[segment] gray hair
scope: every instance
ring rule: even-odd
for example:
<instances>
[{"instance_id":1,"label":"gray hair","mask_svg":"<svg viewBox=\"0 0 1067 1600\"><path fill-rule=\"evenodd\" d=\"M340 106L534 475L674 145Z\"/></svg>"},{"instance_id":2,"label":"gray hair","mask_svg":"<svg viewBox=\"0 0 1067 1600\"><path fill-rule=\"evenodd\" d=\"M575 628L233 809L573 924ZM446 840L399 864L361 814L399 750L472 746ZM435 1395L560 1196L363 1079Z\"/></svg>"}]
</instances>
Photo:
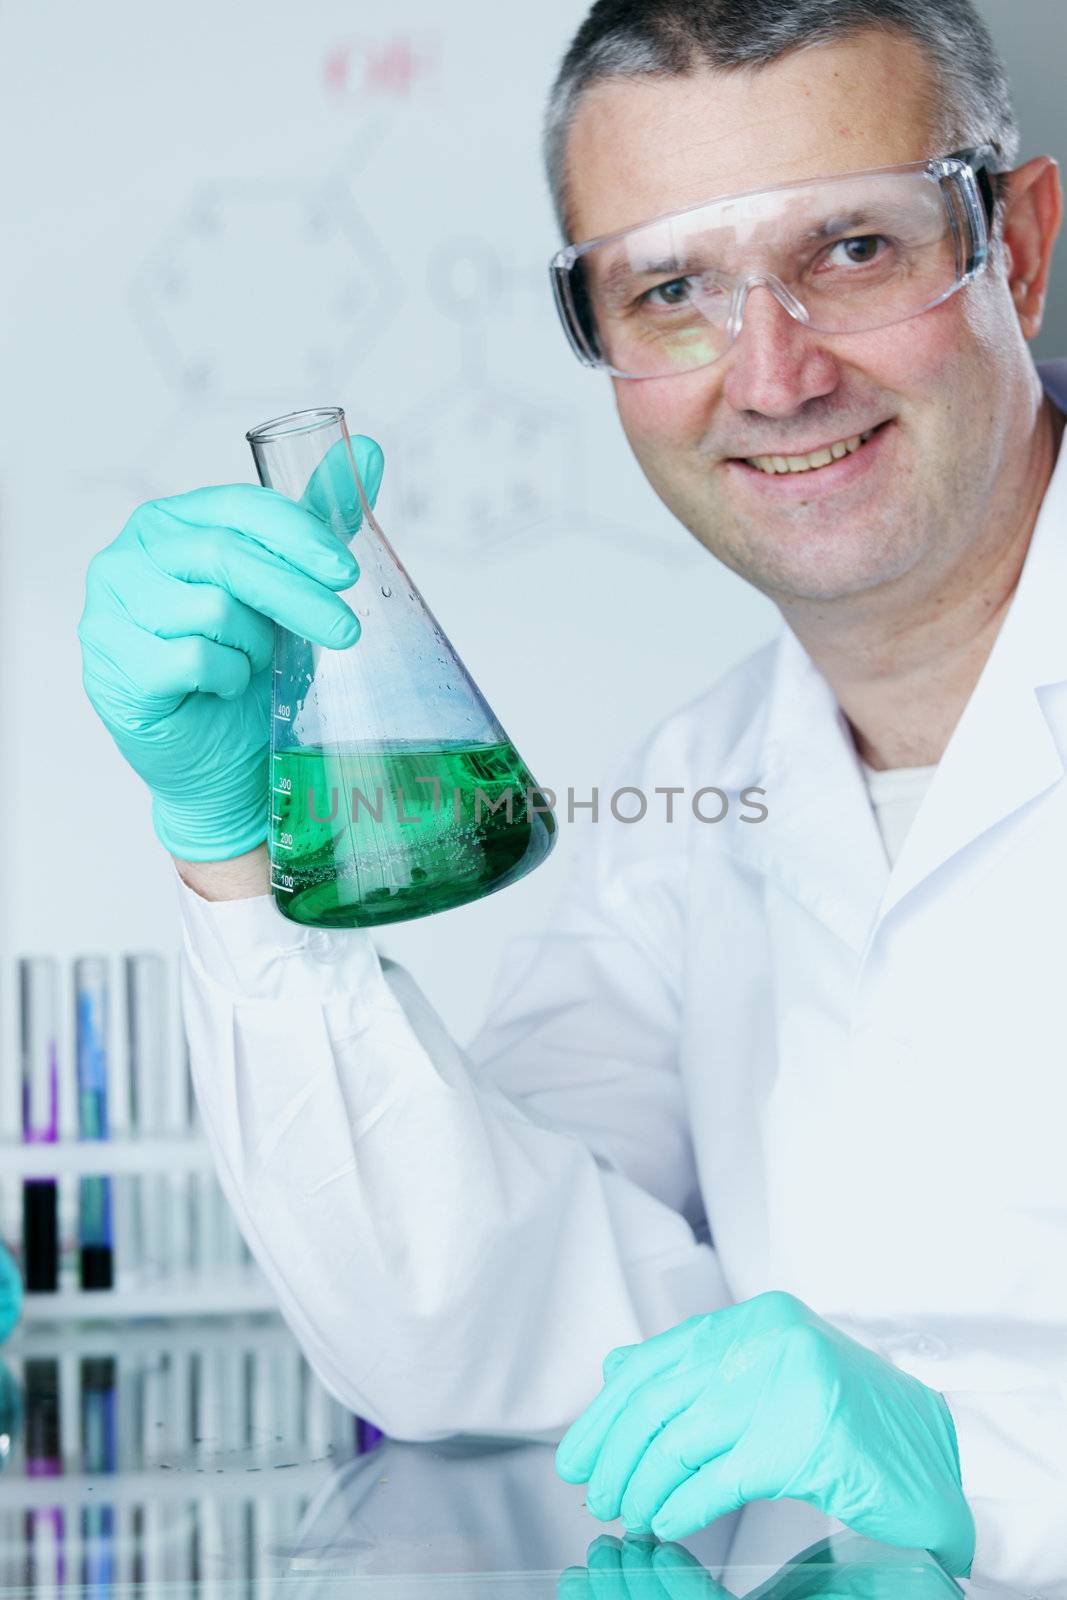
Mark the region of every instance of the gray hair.
<instances>
[{"instance_id":1,"label":"gray hair","mask_svg":"<svg viewBox=\"0 0 1067 1600\"><path fill-rule=\"evenodd\" d=\"M595 84L613 78L684 75L701 66L722 69L764 66L794 51L835 40L872 27L910 37L927 55L937 86L939 132L953 149L989 144L996 150L1002 170L1011 168L1018 154L1019 134L1007 74L989 32L971 0L596 0L567 50L551 92L544 123L544 161L555 212L564 240L569 239L569 189L566 161L567 142L581 98Z\"/></svg>"}]
</instances>

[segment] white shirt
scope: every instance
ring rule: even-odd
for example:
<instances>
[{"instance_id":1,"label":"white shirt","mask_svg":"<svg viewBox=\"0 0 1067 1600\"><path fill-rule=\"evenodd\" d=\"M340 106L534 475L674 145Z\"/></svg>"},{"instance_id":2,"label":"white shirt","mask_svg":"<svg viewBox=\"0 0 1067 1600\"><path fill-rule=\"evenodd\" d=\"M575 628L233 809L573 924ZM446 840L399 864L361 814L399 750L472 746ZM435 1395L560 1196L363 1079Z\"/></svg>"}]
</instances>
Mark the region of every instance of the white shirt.
<instances>
[{"instance_id":1,"label":"white shirt","mask_svg":"<svg viewBox=\"0 0 1067 1600\"><path fill-rule=\"evenodd\" d=\"M767 821L702 825L686 810L627 826L602 818L547 933L520 938L504 960L488 1023L464 1054L403 968L379 960L367 935L303 929L282 919L268 898L210 904L179 885L184 932L184 1010L196 1091L224 1188L314 1370L342 1401L401 1440L463 1432L558 1435L598 1391L604 1352L736 1299L783 1288L946 1396L957 1426L963 1482L979 1528L974 1577L1040 1589L1067 1573L1067 1051L1063 995L1067 941L1067 453L1050 485L1013 605L891 871L846 723L826 684L789 631L655 731L620 783L766 789ZM1067 365L1045 377L1067 402Z\"/></svg>"},{"instance_id":2,"label":"white shirt","mask_svg":"<svg viewBox=\"0 0 1067 1600\"><path fill-rule=\"evenodd\" d=\"M913 768L900 768L880 771L861 761L861 768L890 867L895 865L907 835L936 772L936 765Z\"/></svg>"}]
</instances>

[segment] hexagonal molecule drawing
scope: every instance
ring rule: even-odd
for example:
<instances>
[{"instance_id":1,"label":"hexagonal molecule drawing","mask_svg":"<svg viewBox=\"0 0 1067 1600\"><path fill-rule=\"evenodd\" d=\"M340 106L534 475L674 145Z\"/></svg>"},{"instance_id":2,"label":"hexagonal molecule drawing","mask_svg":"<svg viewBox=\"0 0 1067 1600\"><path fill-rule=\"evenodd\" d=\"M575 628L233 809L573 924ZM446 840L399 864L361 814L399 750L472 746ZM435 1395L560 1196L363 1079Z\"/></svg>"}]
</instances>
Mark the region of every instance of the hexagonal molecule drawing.
<instances>
[{"instance_id":1,"label":"hexagonal molecule drawing","mask_svg":"<svg viewBox=\"0 0 1067 1600\"><path fill-rule=\"evenodd\" d=\"M463 323L465 349L462 373L397 420L396 432L401 443L396 460L397 505L406 527L414 537L431 528L460 554L499 551L534 526L560 515L573 501L578 450L573 419L548 399L500 385L485 374L482 318L499 286L499 263L484 240L450 241L435 252L429 277L441 310Z\"/></svg>"},{"instance_id":2,"label":"hexagonal molecule drawing","mask_svg":"<svg viewBox=\"0 0 1067 1600\"><path fill-rule=\"evenodd\" d=\"M132 310L149 344L174 387L188 399L217 401L247 395L261 396L308 384L328 384L370 349L391 319L399 303L397 280L379 240L343 186L249 180L201 187L138 271L131 289Z\"/></svg>"}]
</instances>

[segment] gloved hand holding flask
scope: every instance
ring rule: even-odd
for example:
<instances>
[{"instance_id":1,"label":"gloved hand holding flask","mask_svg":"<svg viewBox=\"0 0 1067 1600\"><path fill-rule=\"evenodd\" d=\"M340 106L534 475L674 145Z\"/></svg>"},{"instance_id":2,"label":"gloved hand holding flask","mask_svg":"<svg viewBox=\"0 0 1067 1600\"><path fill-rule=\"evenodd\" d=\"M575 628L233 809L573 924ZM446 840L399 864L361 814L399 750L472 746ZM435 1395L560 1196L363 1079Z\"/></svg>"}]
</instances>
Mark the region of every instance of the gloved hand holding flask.
<instances>
[{"instance_id":1,"label":"gloved hand holding flask","mask_svg":"<svg viewBox=\"0 0 1067 1600\"><path fill-rule=\"evenodd\" d=\"M269 840L275 901L292 920L330 927L372 926L462 904L516 880L548 855L556 826L520 759L374 523L372 510L382 478L383 454L370 438L349 439L342 411L333 409L280 418L249 434L262 484L207 488L141 505L115 540L91 562L80 632L86 693L125 756L152 792L154 827L165 848L184 861L228 861ZM349 545L358 533L365 576Z\"/></svg>"}]
</instances>

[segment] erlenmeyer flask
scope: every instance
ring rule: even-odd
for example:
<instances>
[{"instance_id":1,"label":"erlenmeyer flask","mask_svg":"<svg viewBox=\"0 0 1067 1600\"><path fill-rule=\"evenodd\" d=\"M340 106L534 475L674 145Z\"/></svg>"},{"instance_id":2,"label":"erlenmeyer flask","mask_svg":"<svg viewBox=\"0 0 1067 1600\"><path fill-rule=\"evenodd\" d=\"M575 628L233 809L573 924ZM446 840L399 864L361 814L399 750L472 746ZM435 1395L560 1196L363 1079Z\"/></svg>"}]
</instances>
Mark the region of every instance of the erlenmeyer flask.
<instances>
[{"instance_id":1,"label":"erlenmeyer flask","mask_svg":"<svg viewBox=\"0 0 1067 1600\"><path fill-rule=\"evenodd\" d=\"M301 924L333 928L368 927L427 915L472 901L518 880L545 859L555 842L557 824L536 783L389 545L372 512L353 454L342 408L298 412L268 422L247 433L260 481L317 513L356 555L361 575L345 596L361 622L362 636L348 649L331 650L276 627L271 754L269 849L273 895L282 914Z\"/></svg>"}]
</instances>

